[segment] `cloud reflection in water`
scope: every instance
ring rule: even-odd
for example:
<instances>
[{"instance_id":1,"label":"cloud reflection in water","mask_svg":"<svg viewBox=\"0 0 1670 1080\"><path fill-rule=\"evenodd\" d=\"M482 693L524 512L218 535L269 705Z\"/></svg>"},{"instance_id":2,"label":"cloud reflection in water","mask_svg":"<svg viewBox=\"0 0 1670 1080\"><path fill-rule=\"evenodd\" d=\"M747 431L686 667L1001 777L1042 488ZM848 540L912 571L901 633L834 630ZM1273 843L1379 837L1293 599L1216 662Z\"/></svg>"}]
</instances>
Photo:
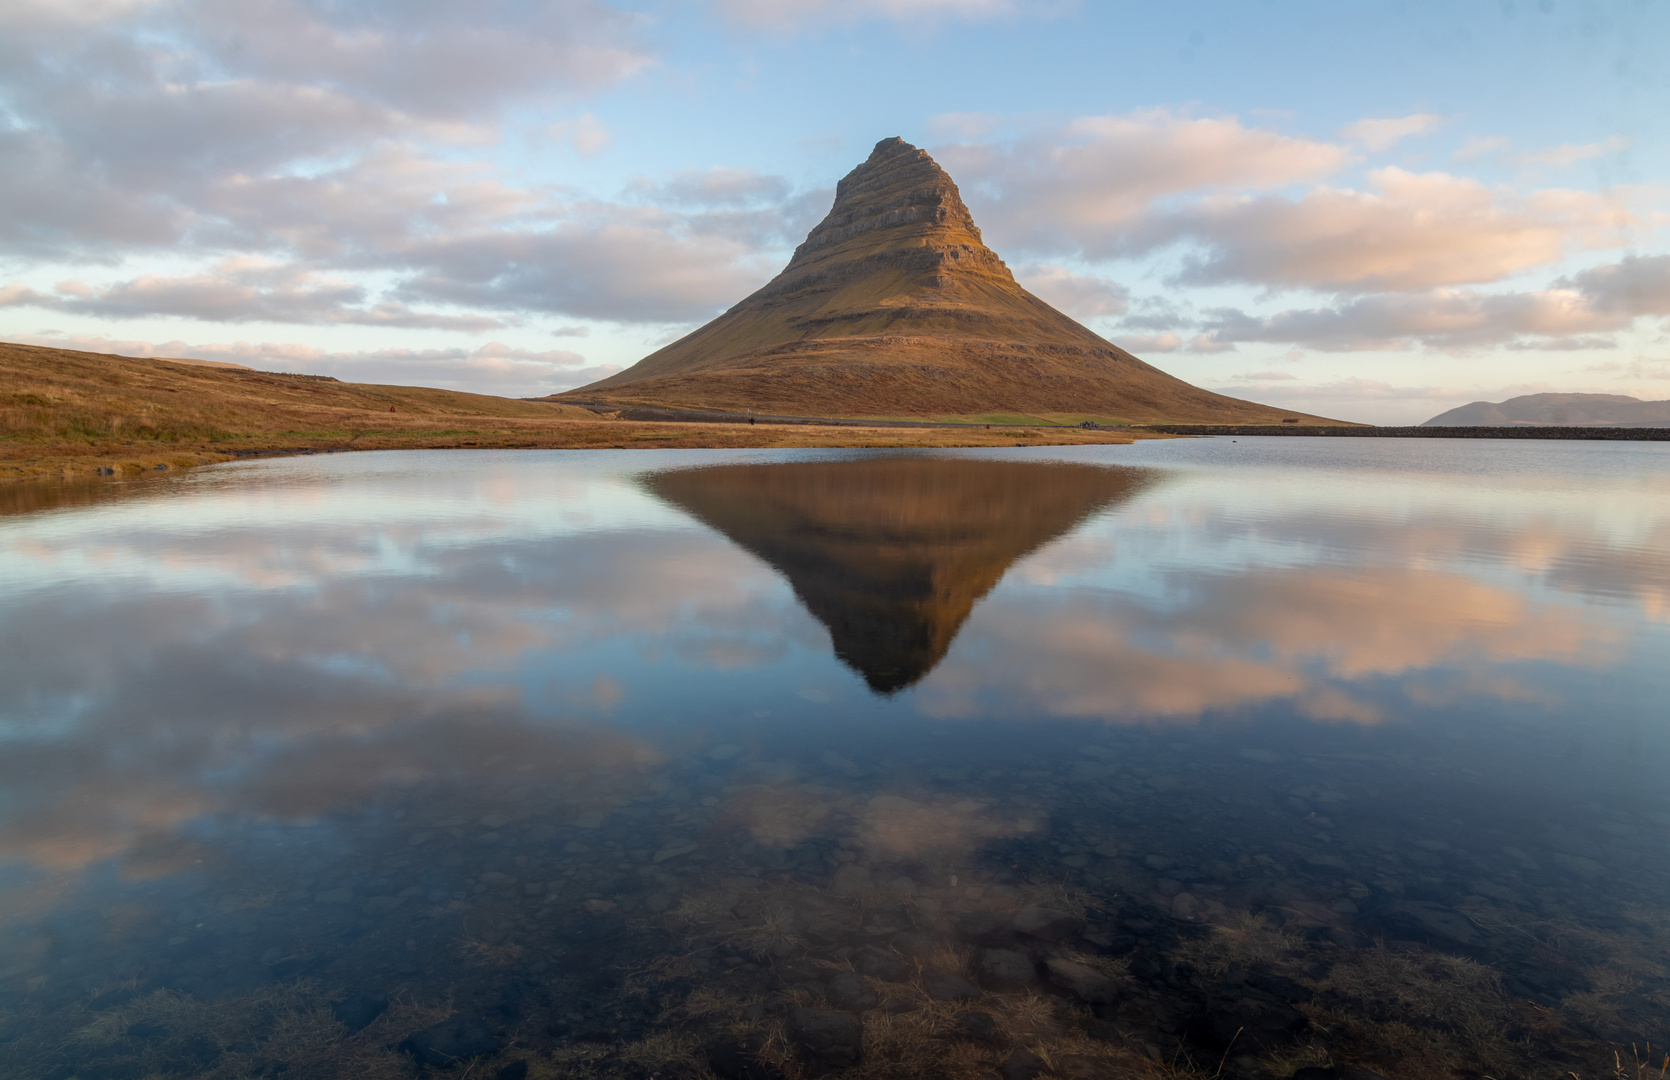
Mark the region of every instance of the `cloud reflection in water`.
<instances>
[{"instance_id":1,"label":"cloud reflection in water","mask_svg":"<svg viewBox=\"0 0 1670 1080\"><path fill-rule=\"evenodd\" d=\"M1375 724L1478 699L1545 705L1562 699L1564 676L1629 663L1633 620L1663 617L1666 571L1667 514L1641 522L1627 543L1528 499L1482 520L1410 503L1389 516L1368 490L1336 511L1249 508L1234 476L1155 485L1150 474L1101 466L964 459L749 457L727 468L658 473L640 482L605 459L458 457L432 482L445 499L404 503L387 456L285 464L287 483L189 487L5 519L0 546L11 569L0 628L0 860L59 873L152 851L191 822L247 818L312 819L374 803L387 791L539 784L575 810L619 805L656 780L658 764L708 738L689 716L808 716L799 687L846 683L833 651L882 692L919 684L871 707L938 717L1073 717L1162 724L1275 706L1303 719ZM854 841L899 853L1025 833L1019 821L909 793L884 806L787 793L787 779L764 777L728 811L767 842L788 844L839 825ZM699 678L701 696L670 707ZM831 629L832 644L794 598Z\"/></svg>"}]
</instances>

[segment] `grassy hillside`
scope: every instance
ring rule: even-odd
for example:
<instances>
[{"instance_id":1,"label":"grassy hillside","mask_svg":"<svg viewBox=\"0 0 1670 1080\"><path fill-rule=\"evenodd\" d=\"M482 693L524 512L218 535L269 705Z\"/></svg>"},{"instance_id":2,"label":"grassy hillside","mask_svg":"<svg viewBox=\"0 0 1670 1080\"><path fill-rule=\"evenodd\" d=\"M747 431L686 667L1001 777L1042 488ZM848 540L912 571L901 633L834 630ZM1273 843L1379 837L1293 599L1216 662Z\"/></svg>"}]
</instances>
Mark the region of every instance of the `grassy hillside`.
<instances>
[{"instance_id":1,"label":"grassy hillside","mask_svg":"<svg viewBox=\"0 0 1670 1080\"><path fill-rule=\"evenodd\" d=\"M575 406L545 401L526 401L428 388L345 383L320 377L0 343L0 480L90 475L102 469L130 475L164 466L177 468L257 454L315 451L467 447L733 447L1011 445L1018 433L924 429L817 428L619 420ZM1124 442L1129 436L1041 428L1026 439L1038 443Z\"/></svg>"}]
</instances>

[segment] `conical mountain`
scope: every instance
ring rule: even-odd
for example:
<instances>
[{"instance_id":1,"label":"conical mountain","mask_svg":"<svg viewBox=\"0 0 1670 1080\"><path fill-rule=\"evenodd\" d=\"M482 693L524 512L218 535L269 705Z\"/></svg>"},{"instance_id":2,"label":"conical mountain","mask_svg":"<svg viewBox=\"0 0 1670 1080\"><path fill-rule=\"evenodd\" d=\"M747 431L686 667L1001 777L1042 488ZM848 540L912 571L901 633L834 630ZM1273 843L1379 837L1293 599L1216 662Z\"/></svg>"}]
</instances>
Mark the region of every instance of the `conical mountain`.
<instances>
[{"instance_id":1,"label":"conical mountain","mask_svg":"<svg viewBox=\"0 0 1670 1080\"><path fill-rule=\"evenodd\" d=\"M868 159L839 182L834 206L776 278L713 321L616 375L557 397L594 402L833 416L964 415L1007 412L1092 415L1137 422L1261 422L1301 415L1204 391L1160 371L1100 337L1020 287L1003 261L986 246L952 179L923 151L895 137L878 143Z\"/></svg>"},{"instance_id":2,"label":"conical mountain","mask_svg":"<svg viewBox=\"0 0 1670 1080\"><path fill-rule=\"evenodd\" d=\"M694 516L782 572L807 610L828 628L836 654L879 693L891 693L918 681L941 660L976 602L996 584L1014 561L1066 532L1095 512L1132 496L1148 482L1142 470L1073 464L888 457L870 460L719 466L652 473L641 482L654 494Z\"/></svg>"}]
</instances>

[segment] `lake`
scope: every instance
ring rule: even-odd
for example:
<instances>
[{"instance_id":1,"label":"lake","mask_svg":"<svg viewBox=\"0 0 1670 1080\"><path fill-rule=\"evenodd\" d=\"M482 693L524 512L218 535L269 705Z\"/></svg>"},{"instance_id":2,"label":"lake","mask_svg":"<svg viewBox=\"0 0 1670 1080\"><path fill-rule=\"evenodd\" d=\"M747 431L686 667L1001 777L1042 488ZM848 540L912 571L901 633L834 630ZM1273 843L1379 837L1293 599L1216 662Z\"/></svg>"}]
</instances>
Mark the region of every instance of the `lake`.
<instances>
[{"instance_id":1,"label":"lake","mask_svg":"<svg viewBox=\"0 0 1670 1080\"><path fill-rule=\"evenodd\" d=\"M99 485L0 488L0 1076L29 1078L710 1076L1567 1077L1658 1076L1670 1009L1670 448L1662 444L1271 438L973 452L437 451L293 457Z\"/></svg>"}]
</instances>

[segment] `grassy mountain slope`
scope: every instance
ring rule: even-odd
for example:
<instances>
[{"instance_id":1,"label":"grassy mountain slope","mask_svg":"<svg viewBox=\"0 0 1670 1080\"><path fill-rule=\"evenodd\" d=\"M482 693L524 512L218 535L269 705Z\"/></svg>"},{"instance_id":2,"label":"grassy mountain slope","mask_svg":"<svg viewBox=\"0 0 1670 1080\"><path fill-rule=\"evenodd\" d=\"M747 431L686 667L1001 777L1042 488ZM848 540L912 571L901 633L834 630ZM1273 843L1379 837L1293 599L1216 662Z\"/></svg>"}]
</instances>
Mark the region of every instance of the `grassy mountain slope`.
<instances>
[{"instance_id":1,"label":"grassy mountain slope","mask_svg":"<svg viewBox=\"0 0 1670 1080\"><path fill-rule=\"evenodd\" d=\"M925 153L899 139L880 142L868 160L840 182L834 207L775 279L716 319L622 372L556 399L839 416L975 416L994 413L1089 416L1127 422L1277 422L1293 416L1308 422L1331 422L1202 390L1175 378L1116 347L1020 287L1003 261L986 246L952 179Z\"/></svg>"}]
</instances>

